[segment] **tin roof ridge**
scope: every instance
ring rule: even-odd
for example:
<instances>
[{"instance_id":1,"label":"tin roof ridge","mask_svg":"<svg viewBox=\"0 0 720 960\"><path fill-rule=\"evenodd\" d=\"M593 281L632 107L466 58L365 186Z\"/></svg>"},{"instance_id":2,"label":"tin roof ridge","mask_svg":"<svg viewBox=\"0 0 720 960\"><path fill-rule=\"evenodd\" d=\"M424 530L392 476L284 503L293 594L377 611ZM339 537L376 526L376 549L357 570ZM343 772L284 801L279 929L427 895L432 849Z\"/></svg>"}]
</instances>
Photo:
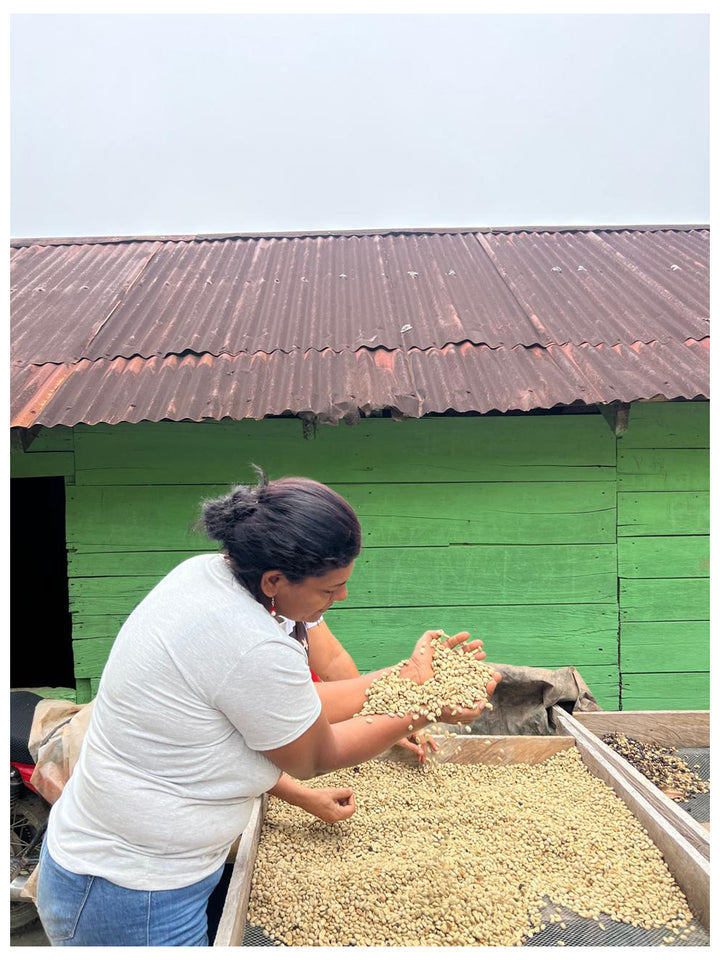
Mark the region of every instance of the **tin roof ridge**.
<instances>
[{"instance_id":1,"label":"tin roof ridge","mask_svg":"<svg viewBox=\"0 0 720 960\"><path fill-rule=\"evenodd\" d=\"M52 237L31 237L11 238L10 247L132 243L153 242L185 242L262 239L294 239L309 238L412 235L546 233L577 232L660 232L673 231L677 232L704 231L711 229L707 223L684 223L657 224L534 225L450 227L407 227L363 228L343 230L326 230L208 233L189 234Z\"/></svg>"}]
</instances>

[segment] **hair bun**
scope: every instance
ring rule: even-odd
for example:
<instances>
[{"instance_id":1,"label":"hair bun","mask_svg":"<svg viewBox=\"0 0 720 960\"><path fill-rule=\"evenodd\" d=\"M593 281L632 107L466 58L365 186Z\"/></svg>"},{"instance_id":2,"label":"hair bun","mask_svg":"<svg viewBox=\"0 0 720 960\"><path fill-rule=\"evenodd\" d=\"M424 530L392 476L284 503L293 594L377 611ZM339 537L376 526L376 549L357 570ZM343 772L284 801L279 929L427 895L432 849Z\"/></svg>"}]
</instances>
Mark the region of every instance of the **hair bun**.
<instances>
[{"instance_id":1,"label":"hair bun","mask_svg":"<svg viewBox=\"0 0 720 960\"><path fill-rule=\"evenodd\" d=\"M255 488L247 486L239 485L232 489L228 495L203 502L201 522L208 536L212 539L227 543L233 539L233 532L236 525L254 514L258 506L258 497Z\"/></svg>"}]
</instances>

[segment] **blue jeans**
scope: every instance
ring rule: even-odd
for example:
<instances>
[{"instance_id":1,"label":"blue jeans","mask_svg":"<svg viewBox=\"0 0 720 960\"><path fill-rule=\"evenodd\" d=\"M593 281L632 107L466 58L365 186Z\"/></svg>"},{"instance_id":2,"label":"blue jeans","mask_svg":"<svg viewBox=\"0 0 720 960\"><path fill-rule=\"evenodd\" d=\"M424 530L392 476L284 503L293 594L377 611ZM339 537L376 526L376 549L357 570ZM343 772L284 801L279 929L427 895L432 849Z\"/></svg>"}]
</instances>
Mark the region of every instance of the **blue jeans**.
<instances>
[{"instance_id":1,"label":"blue jeans","mask_svg":"<svg viewBox=\"0 0 720 960\"><path fill-rule=\"evenodd\" d=\"M45 931L52 946L208 946L207 917L206 909L209 897L223 874L222 867L207 878L182 888L156 891L131 890L96 876L76 874L66 870L54 861L43 842L37 893L37 907Z\"/></svg>"}]
</instances>

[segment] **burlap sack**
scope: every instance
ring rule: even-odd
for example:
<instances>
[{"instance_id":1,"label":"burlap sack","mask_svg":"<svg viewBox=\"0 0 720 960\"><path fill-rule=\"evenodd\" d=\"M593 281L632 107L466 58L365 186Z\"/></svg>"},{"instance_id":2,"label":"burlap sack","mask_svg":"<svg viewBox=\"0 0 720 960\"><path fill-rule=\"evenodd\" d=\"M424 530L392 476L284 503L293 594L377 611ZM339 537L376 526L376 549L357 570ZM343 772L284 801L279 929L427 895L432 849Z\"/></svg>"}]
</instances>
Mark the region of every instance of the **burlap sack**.
<instances>
[{"instance_id":1,"label":"burlap sack","mask_svg":"<svg viewBox=\"0 0 720 960\"><path fill-rule=\"evenodd\" d=\"M28 747L36 765L30 781L41 796L51 804L58 799L77 762L82 744L91 716L94 701L80 705L70 701L46 699L39 702L35 709ZM38 868L34 869L23 888L22 896L36 901Z\"/></svg>"},{"instance_id":2,"label":"burlap sack","mask_svg":"<svg viewBox=\"0 0 720 960\"><path fill-rule=\"evenodd\" d=\"M473 735L550 735L555 732L551 722L551 708L557 705L571 713L599 711L601 709L576 667L568 666L553 670L549 669L505 664L494 664L503 677L492 698L493 711L483 711L471 725Z\"/></svg>"},{"instance_id":3,"label":"burlap sack","mask_svg":"<svg viewBox=\"0 0 720 960\"><path fill-rule=\"evenodd\" d=\"M58 799L73 770L78 759L83 739L88 727L94 703L81 704L60 700L41 700L35 710L28 746L36 765L30 782L41 795L51 804Z\"/></svg>"}]
</instances>

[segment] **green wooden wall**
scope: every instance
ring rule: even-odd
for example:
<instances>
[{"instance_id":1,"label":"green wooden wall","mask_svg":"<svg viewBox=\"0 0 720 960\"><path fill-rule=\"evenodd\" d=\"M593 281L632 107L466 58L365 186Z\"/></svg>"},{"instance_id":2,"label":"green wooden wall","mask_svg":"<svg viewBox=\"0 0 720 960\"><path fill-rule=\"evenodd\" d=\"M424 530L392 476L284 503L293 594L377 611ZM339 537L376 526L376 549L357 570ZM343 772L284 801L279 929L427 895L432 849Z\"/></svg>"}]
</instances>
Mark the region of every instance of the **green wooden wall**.
<instances>
[{"instance_id":1,"label":"green wooden wall","mask_svg":"<svg viewBox=\"0 0 720 960\"><path fill-rule=\"evenodd\" d=\"M709 709L709 403L650 403L633 405L629 431L618 440L618 562L621 633L620 662L623 709Z\"/></svg>"},{"instance_id":2,"label":"green wooden wall","mask_svg":"<svg viewBox=\"0 0 720 960\"><path fill-rule=\"evenodd\" d=\"M406 656L424 628L467 629L484 639L489 660L549 667L575 664L604 708L707 708L708 702L707 545L708 403L634 404L628 433L617 441L601 415L580 415L441 418L401 422L371 418L355 426L319 427L315 438L304 439L299 420L101 425L43 431L20 461L56 451L67 455L67 535L75 665L80 701L91 698L118 627L147 591L178 561L216 546L192 529L200 501L252 476L249 463L261 463L271 476L305 474L332 485L354 505L363 525L365 547L356 564L348 600L331 611L327 621L365 671Z\"/></svg>"}]
</instances>

